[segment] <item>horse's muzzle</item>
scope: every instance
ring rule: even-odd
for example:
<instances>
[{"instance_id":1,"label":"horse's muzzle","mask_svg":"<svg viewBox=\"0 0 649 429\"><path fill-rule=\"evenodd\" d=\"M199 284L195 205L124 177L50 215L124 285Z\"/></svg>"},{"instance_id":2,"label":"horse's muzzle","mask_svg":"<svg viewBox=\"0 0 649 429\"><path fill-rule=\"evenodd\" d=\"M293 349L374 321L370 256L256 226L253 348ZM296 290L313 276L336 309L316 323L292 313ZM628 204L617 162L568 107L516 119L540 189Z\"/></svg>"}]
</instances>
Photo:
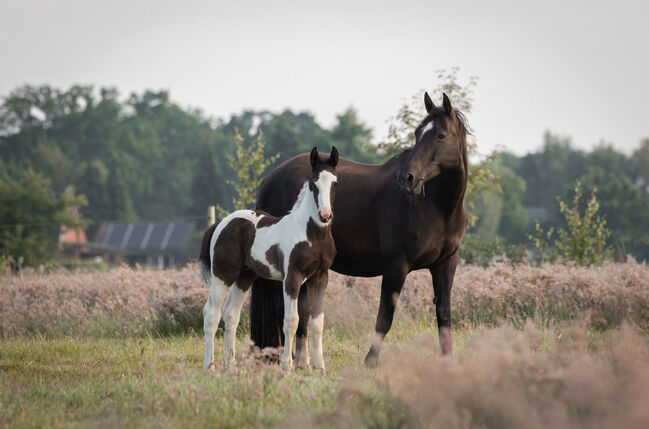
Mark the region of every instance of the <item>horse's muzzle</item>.
<instances>
[{"instance_id":1,"label":"horse's muzzle","mask_svg":"<svg viewBox=\"0 0 649 429\"><path fill-rule=\"evenodd\" d=\"M416 177L413 173L409 172L402 172L398 174L397 179L398 184L401 190L409 194L418 195L422 192L424 180L420 177Z\"/></svg>"},{"instance_id":2,"label":"horse's muzzle","mask_svg":"<svg viewBox=\"0 0 649 429\"><path fill-rule=\"evenodd\" d=\"M332 212L329 210L320 210L318 214L321 222L325 224L326 224L331 221L331 220L333 216Z\"/></svg>"}]
</instances>

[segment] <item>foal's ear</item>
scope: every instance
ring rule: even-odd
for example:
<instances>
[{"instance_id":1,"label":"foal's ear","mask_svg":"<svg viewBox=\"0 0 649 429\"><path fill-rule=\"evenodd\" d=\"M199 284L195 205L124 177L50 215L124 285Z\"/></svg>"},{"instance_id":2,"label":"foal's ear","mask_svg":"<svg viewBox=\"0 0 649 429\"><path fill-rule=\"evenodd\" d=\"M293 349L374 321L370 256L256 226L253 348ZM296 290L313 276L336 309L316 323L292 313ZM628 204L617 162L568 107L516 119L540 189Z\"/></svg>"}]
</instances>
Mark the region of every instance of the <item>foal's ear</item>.
<instances>
[{"instance_id":1,"label":"foal's ear","mask_svg":"<svg viewBox=\"0 0 649 429\"><path fill-rule=\"evenodd\" d=\"M317 164L319 160L319 155L317 149L317 147L315 147L311 150L310 157L310 163L312 168L314 168Z\"/></svg>"},{"instance_id":2,"label":"foal's ear","mask_svg":"<svg viewBox=\"0 0 649 429\"><path fill-rule=\"evenodd\" d=\"M435 106L432 100L428 94L429 93L425 92L424 99L425 107L428 113L430 113L434 108L435 110Z\"/></svg>"},{"instance_id":3,"label":"foal's ear","mask_svg":"<svg viewBox=\"0 0 649 429\"><path fill-rule=\"evenodd\" d=\"M328 164L335 168L338 162L339 157L339 153L336 147L334 146L333 146L328 160L327 161Z\"/></svg>"},{"instance_id":4,"label":"foal's ear","mask_svg":"<svg viewBox=\"0 0 649 429\"><path fill-rule=\"evenodd\" d=\"M451 102L448 96L444 93L443 94L443 105L445 113L449 116L451 116L452 110Z\"/></svg>"}]
</instances>

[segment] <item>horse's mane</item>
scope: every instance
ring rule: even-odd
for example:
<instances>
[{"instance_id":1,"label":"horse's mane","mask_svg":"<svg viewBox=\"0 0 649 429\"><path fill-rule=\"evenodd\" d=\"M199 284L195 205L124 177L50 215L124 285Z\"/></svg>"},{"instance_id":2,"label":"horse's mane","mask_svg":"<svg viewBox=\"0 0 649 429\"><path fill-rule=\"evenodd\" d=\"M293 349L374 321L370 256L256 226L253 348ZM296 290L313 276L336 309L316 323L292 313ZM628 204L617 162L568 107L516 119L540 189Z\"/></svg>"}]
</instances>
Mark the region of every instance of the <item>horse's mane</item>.
<instances>
[{"instance_id":1,"label":"horse's mane","mask_svg":"<svg viewBox=\"0 0 649 429\"><path fill-rule=\"evenodd\" d=\"M309 188L308 183L308 181L305 181L297 197L297 199L293 206L289 212L290 213L291 213L298 208L299 208L306 195Z\"/></svg>"}]
</instances>

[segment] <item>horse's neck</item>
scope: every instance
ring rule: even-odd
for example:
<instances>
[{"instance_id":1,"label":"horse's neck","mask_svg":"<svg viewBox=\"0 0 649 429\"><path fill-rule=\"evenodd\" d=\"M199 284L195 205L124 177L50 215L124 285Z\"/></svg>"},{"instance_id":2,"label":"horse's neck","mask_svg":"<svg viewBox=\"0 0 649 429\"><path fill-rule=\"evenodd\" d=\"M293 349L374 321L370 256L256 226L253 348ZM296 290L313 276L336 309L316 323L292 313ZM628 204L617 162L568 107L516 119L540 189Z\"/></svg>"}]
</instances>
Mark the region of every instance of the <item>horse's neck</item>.
<instances>
[{"instance_id":1,"label":"horse's neck","mask_svg":"<svg viewBox=\"0 0 649 429\"><path fill-rule=\"evenodd\" d=\"M303 223L301 222L306 222L311 218L315 218L317 214L316 211L317 208L315 202L312 191L307 187L303 194L298 197L299 199L294 207L287 216L293 221Z\"/></svg>"},{"instance_id":2,"label":"horse's neck","mask_svg":"<svg viewBox=\"0 0 649 429\"><path fill-rule=\"evenodd\" d=\"M442 209L450 215L451 214L463 209L464 205L464 201L468 180L468 163L466 151L463 151L460 162L457 168L445 171L440 174L436 180L434 179L426 184L424 190L425 194L424 199L435 206Z\"/></svg>"}]
</instances>

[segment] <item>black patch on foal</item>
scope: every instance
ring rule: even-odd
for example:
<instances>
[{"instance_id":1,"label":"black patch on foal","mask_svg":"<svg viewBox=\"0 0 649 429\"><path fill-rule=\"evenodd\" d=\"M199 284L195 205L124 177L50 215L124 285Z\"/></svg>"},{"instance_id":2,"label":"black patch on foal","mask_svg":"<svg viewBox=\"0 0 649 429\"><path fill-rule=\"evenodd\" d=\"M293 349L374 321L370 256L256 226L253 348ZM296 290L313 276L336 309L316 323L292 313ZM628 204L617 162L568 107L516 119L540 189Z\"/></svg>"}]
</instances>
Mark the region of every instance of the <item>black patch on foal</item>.
<instances>
[{"instance_id":1,"label":"black patch on foal","mask_svg":"<svg viewBox=\"0 0 649 429\"><path fill-rule=\"evenodd\" d=\"M284 269L284 255L278 244L275 244L268 249L265 255L267 260L275 269L281 273L283 278L285 274Z\"/></svg>"},{"instance_id":2,"label":"black patch on foal","mask_svg":"<svg viewBox=\"0 0 649 429\"><path fill-rule=\"evenodd\" d=\"M255 239L256 232L255 225L247 219L241 218L235 218L230 221L221 232L215 244L214 250L213 269L213 274L224 282L229 287L241 277L249 277L249 271L259 276L266 278L270 278L270 270L266 265L250 257L250 251ZM249 285L245 281L241 290L246 290Z\"/></svg>"},{"instance_id":3,"label":"black patch on foal","mask_svg":"<svg viewBox=\"0 0 649 429\"><path fill-rule=\"evenodd\" d=\"M255 210L255 212L258 216L262 216L260 220L257 223L257 228L261 228L271 226L277 223L281 220L281 217L278 217L272 216L260 210Z\"/></svg>"},{"instance_id":4,"label":"black patch on foal","mask_svg":"<svg viewBox=\"0 0 649 429\"><path fill-rule=\"evenodd\" d=\"M330 224L323 227L318 226L314 220L310 218L307 224L307 240L296 244L291 253L289 261L289 270L296 270L305 280L309 278L321 269L328 269L332 262L336 254L336 250L334 242L331 236ZM286 288L286 293L296 300L299 290L299 285L295 285L294 282L287 281Z\"/></svg>"}]
</instances>

